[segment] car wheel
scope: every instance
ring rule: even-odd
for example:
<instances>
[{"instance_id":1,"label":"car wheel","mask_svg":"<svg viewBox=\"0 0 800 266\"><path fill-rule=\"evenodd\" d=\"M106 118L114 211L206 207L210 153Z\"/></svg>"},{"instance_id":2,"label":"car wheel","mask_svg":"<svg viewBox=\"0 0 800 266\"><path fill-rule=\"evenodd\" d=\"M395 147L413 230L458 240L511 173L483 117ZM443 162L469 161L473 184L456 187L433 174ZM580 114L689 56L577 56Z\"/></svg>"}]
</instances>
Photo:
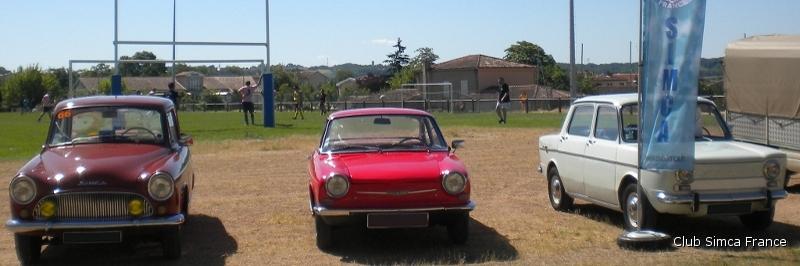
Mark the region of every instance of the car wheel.
<instances>
[{"instance_id":1,"label":"car wheel","mask_svg":"<svg viewBox=\"0 0 800 266\"><path fill-rule=\"evenodd\" d=\"M15 234L14 237L15 237L16 251L18 259L22 265L28 265L36 263L39 259L41 254L41 250L42 240L40 236L28 236L19 234Z\"/></svg>"},{"instance_id":2,"label":"car wheel","mask_svg":"<svg viewBox=\"0 0 800 266\"><path fill-rule=\"evenodd\" d=\"M554 166L548 173L548 188L549 198L551 205L555 210L562 211L569 211L573 206L574 199L567 194L565 190L561 179L557 169Z\"/></svg>"},{"instance_id":3,"label":"car wheel","mask_svg":"<svg viewBox=\"0 0 800 266\"><path fill-rule=\"evenodd\" d=\"M319 249L324 250L329 249L332 245L333 240L332 233L332 226L328 225L320 216L315 216L316 240L316 244Z\"/></svg>"},{"instance_id":4,"label":"car wheel","mask_svg":"<svg viewBox=\"0 0 800 266\"><path fill-rule=\"evenodd\" d=\"M178 226L173 226L165 230L162 241L162 246L163 256L168 259L173 260L180 258L181 254L180 227Z\"/></svg>"},{"instance_id":5,"label":"car wheel","mask_svg":"<svg viewBox=\"0 0 800 266\"><path fill-rule=\"evenodd\" d=\"M760 211L749 214L739 216L740 220L745 227L750 230L755 231L759 231L764 230L770 226L773 222L774 216L774 207L767 211Z\"/></svg>"},{"instance_id":6,"label":"car wheel","mask_svg":"<svg viewBox=\"0 0 800 266\"><path fill-rule=\"evenodd\" d=\"M450 223L447 225L447 229L449 237L452 242L456 244L464 244L468 240L469 230L469 220L470 220L468 212L462 212L464 213L452 214Z\"/></svg>"},{"instance_id":7,"label":"car wheel","mask_svg":"<svg viewBox=\"0 0 800 266\"><path fill-rule=\"evenodd\" d=\"M658 214L649 202L645 196L639 194L636 182L635 183L627 185L623 192L621 201L623 206L624 221L624 226L626 230L631 231L646 229L655 229L658 217Z\"/></svg>"}]
</instances>

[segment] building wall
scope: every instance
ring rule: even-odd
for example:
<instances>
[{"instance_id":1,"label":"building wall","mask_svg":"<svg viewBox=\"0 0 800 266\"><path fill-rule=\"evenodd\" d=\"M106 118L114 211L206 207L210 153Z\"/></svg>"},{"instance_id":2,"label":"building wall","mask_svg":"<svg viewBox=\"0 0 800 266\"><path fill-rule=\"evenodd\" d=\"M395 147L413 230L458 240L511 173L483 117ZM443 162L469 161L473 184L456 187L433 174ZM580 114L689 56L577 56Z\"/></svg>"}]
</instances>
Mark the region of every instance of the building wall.
<instances>
[{"instance_id":1,"label":"building wall","mask_svg":"<svg viewBox=\"0 0 800 266\"><path fill-rule=\"evenodd\" d=\"M428 74L427 83L434 83L449 82L453 84L454 98L468 98L470 94L474 94L477 93L477 84L478 78L477 71L474 69L439 70L434 69ZM441 86L435 86L433 87L429 87L429 89L441 89ZM465 91L468 95L463 95Z\"/></svg>"},{"instance_id":2,"label":"building wall","mask_svg":"<svg viewBox=\"0 0 800 266\"><path fill-rule=\"evenodd\" d=\"M483 91L493 86L497 86L498 78L503 77L506 83L511 86L520 85L527 85L536 84L538 77L538 73L536 68L481 68L478 72L478 91Z\"/></svg>"}]
</instances>

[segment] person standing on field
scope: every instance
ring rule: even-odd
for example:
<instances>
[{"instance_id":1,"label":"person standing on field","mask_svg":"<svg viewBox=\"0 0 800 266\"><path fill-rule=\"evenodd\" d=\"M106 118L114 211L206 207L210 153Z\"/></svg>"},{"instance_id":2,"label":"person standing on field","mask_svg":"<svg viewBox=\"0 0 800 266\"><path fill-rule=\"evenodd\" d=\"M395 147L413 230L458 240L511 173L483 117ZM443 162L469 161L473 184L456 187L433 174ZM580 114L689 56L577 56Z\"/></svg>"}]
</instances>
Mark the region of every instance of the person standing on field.
<instances>
[{"instance_id":1,"label":"person standing on field","mask_svg":"<svg viewBox=\"0 0 800 266\"><path fill-rule=\"evenodd\" d=\"M41 101L42 109L42 114L38 117L37 122L40 122L42 118L45 114L51 119L52 119L52 115L51 113L53 109L54 105L53 101L50 96L47 92L43 97Z\"/></svg>"},{"instance_id":2,"label":"person standing on field","mask_svg":"<svg viewBox=\"0 0 800 266\"><path fill-rule=\"evenodd\" d=\"M507 124L507 112L510 107L510 101L511 103L509 85L505 83L504 78L500 77L498 80L498 98L496 108L496 112L499 119L498 123Z\"/></svg>"},{"instance_id":3,"label":"person standing on field","mask_svg":"<svg viewBox=\"0 0 800 266\"><path fill-rule=\"evenodd\" d=\"M253 94L255 94L257 88L260 84L260 80L255 86L251 86L250 81L246 81L244 86L238 89L238 93L240 94L241 98L242 110L244 114L245 124L250 126L250 124L255 125L254 114ZM250 116L250 120L248 122L248 112Z\"/></svg>"},{"instance_id":4,"label":"person standing on field","mask_svg":"<svg viewBox=\"0 0 800 266\"><path fill-rule=\"evenodd\" d=\"M320 89L319 102L320 115L323 116L327 113L326 102L327 95L326 94L324 89Z\"/></svg>"},{"instance_id":5,"label":"person standing on field","mask_svg":"<svg viewBox=\"0 0 800 266\"><path fill-rule=\"evenodd\" d=\"M297 86L295 85L293 89L293 94L292 94L294 105L294 115L293 119L296 120L298 115L301 117L301 120L304 120L303 112L302 107L303 103L302 94Z\"/></svg>"}]
</instances>

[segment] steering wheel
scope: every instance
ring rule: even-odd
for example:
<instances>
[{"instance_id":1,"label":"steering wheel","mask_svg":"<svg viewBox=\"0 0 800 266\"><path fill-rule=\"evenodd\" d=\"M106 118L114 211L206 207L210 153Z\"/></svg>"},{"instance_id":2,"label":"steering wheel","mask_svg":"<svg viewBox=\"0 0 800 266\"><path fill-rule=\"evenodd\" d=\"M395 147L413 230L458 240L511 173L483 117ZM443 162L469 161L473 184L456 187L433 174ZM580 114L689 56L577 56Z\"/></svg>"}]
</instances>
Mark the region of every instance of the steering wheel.
<instances>
[{"instance_id":1,"label":"steering wheel","mask_svg":"<svg viewBox=\"0 0 800 266\"><path fill-rule=\"evenodd\" d=\"M141 130L145 131L153 136L153 139L156 140L158 139L157 135L152 131L146 128L142 127L131 127L122 132L121 135L125 135L132 130Z\"/></svg>"}]
</instances>

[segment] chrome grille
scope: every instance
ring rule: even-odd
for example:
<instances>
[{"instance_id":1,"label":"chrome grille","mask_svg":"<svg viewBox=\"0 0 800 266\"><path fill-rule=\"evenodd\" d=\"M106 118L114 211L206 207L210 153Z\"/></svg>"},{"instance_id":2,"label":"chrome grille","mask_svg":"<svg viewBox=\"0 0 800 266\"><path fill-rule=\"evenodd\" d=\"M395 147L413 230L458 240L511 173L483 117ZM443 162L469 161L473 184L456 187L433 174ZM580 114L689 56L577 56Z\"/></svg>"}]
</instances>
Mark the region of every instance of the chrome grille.
<instances>
[{"instance_id":1,"label":"chrome grille","mask_svg":"<svg viewBox=\"0 0 800 266\"><path fill-rule=\"evenodd\" d=\"M57 208L55 216L50 219L58 220L120 220L133 218L128 211L128 203L134 199L140 199L143 203L143 214L137 217L145 217L153 215L153 207L147 200L138 194L130 193L88 192L83 192L79 193L70 193L51 195L43 198L38 202L34 211L34 217L37 219L44 219L40 214L40 205L46 201L52 201L56 204Z\"/></svg>"}]
</instances>

